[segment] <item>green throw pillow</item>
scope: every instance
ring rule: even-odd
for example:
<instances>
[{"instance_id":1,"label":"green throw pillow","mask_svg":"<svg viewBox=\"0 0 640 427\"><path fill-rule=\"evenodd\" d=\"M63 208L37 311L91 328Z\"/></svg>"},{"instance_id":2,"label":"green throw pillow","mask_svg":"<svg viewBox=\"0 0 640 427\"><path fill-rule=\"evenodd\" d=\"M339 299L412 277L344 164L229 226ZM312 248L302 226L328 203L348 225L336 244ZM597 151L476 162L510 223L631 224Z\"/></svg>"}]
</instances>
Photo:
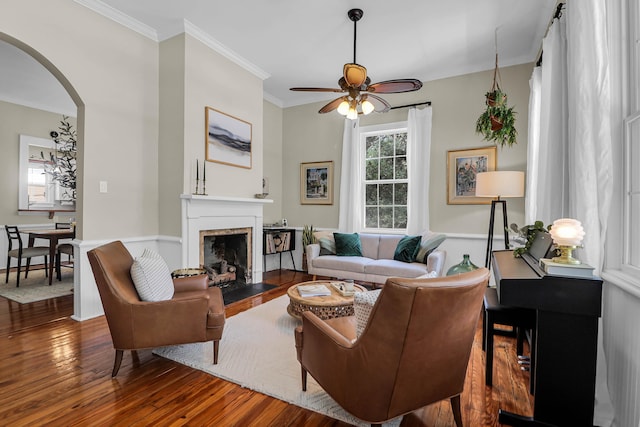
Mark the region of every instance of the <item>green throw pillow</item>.
<instances>
[{"instance_id":1,"label":"green throw pillow","mask_svg":"<svg viewBox=\"0 0 640 427\"><path fill-rule=\"evenodd\" d=\"M394 253L394 260L410 263L414 261L416 257L418 251L420 247L421 240L421 236L404 236L398 243L396 249Z\"/></svg>"},{"instance_id":2,"label":"green throw pillow","mask_svg":"<svg viewBox=\"0 0 640 427\"><path fill-rule=\"evenodd\" d=\"M446 239L446 235L442 234L430 234L426 239L422 240L418 251L414 259L418 262L425 263L426 265L428 255L432 252Z\"/></svg>"},{"instance_id":3,"label":"green throw pillow","mask_svg":"<svg viewBox=\"0 0 640 427\"><path fill-rule=\"evenodd\" d=\"M350 234L340 233L334 233L334 237L336 249L336 255L341 256L362 256L360 238L357 233Z\"/></svg>"}]
</instances>

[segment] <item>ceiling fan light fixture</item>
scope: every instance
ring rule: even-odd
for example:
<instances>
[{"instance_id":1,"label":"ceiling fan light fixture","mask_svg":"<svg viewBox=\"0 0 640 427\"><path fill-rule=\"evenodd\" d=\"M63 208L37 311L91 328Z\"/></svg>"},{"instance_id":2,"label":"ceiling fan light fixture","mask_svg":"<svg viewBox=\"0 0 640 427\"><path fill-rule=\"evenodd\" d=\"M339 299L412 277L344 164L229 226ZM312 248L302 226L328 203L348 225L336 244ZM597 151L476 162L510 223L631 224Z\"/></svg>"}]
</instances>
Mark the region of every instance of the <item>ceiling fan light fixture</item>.
<instances>
[{"instance_id":1,"label":"ceiling fan light fixture","mask_svg":"<svg viewBox=\"0 0 640 427\"><path fill-rule=\"evenodd\" d=\"M365 83L367 76L367 72L366 68L358 64L352 63L348 63L344 65L343 70L344 77L347 83L351 87L361 87Z\"/></svg>"},{"instance_id":2,"label":"ceiling fan light fixture","mask_svg":"<svg viewBox=\"0 0 640 427\"><path fill-rule=\"evenodd\" d=\"M367 99L363 99L365 100L362 100L361 105L362 112L364 115L368 115L369 114L375 110L375 106L369 101Z\"/></svg>"},{"instance_id":3,"label":"ceiling fan light fixture","mask_svg":"<svg viewBox=\"0 0 640 427\"><path fill-rule=\"evenodd\" d=\"M358 117L358 113L355 107L350 107L348 112L346 116L348 120L349 119L352 120L356 120Z\"/></svg>"},{"instance_id":4,"label":"ceiling fan light fixture","mask_svg":"<svg viewBox=\"0 0 640 427\"><path fill-rule=\"evenodd\" d=\"M342 115L345 116L349 111L349 103L347 99L344 99L339 105L337 108L337 112Z\"/></svg>"}]
</instances>

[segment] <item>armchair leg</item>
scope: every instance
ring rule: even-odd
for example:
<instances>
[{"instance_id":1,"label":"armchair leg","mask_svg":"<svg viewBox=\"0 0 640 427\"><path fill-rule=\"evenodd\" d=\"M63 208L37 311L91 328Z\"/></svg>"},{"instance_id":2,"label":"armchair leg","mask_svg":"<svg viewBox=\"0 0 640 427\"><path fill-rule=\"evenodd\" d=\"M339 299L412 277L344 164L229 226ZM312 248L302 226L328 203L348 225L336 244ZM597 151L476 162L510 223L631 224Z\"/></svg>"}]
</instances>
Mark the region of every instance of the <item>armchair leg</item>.
<instances>
[{"instance_id":1,"label":"armchair leg","mask_svg":"<svg viewBox=\"0 0 640 427\"><path fill-rule=\"evenodd\" d=\"M115 359L113 368L112 373L112 378L116 376L120 368L123 356L123 350L116 350Z\"/></svg>"},{"instance_id":2,"label":"armchair leg","mask_svg":"<svg viewBox=\"0 0 640 427\"><path fill-rule=\"evenodd\" d=\"M213 340L213 363L214 365L218 363L218 358L219 344L219 340Z\"/></svg>"},{"instance_id":3,"label":"armchair leg","mask_svg":"<svg viewBox=\"0 0 640 427\"><path fill-rule=\"evenodd\" d=\"M461 415L460 396L461 395L457 395L450 398L450 401L453 414L455 423L457 427L463 427L462 419Z\"/></svg>"},{"instance_id":4,"label":"armchair leg","mask_svg":"<svg viewBox=\"0 0 640 427\"><path fill-rule=\"evenodd\" d=\"M301 364L301 376L302 386L302 390L305 391L307 390L307 371Z\"/></svg>"}]
</instances>

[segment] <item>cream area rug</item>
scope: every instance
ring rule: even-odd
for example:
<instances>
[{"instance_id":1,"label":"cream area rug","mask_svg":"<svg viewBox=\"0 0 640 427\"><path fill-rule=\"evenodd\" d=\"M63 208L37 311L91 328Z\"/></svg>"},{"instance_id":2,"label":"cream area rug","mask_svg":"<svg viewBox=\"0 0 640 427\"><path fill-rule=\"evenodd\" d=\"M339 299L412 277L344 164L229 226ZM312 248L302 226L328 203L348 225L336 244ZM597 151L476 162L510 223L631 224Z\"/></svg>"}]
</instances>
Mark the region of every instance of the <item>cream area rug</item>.
<instances>
[{"instance_id":1,"label":"cream area rug","mask_svg":"<svg viewBox=\"0 0 640 427\"><path fill-rule=\"evenodd\" d=\"M339 406L309 375L306 393L301 390L300 366L296 356L294 337L294 329L300 322L287 314L288 297L285 295L227 319L219 350L219 360L217 365L212 364L212 343L199 343L159 348L154 350L155 354L175 361L237 384L241 386L354 425L363 426L371 425L352 416ZM383 425L388 426L399 426L401 419L401 416Z\"/></svg>"},{"instance_id":2,"label":"cream area rug","mask_svg":"<svg viewBox=\"0 0 640 427\"><path fill-rule=\"evenodd\" d=\"M55 276L55 269L52 285L49 286L44 270L30 270L27 279L24 278L24 269L21 271L20 286L16 288L16 272L10 272L8 283L4 283L6 278L6 274L3 270L1 277L0 290L0 296L17 302L23 304L40 301L72 294L74 285L73 280L73 270L68 268L62 268L62 281L58 281Z\"/></svg>"}]
</instances>

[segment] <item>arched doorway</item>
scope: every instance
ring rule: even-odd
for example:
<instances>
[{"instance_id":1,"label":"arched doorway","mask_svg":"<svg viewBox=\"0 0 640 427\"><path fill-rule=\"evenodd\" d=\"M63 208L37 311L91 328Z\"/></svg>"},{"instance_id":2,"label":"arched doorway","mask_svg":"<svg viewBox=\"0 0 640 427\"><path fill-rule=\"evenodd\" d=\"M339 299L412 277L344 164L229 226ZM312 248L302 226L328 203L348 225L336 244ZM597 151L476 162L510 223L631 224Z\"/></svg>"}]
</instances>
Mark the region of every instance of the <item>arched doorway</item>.
<instances>
[{"instance_id":1,"label":"arched doorway","mask_svg":"<svg viewBox=\"0 0 640 427\"><path fill-rule=\"evenodd\" d=\"M4 77L0 83L0 101L4 110L12 113L0 118L4 132L11 136L0 143L6 155L4 161L12 165L6 179L0 185L8 186L1 192L8 196L5 201L6 209L0 212L0 224L22 224L26 225L39 223L68 222L70 215L56 217L56 212L47 213L19 212L18 200L19 184L18 174L19 154L17 134L31 133L50 138L49 133L57 128L63 116L69 116L77 130L78 149L83 143L82 127L84 108L79 96L68 80L50 61L34 49L9 35L0 32L0 74ZM82 236L82 224L81 211L82 195L78 191L76 203L76 211L72 214L77 226L77 238ZM76 160L79 167L83 161L79 155ZM79 173L76 180L80 181L82 177ZM78 285L74 281L74 289Z\"/></svg>"}]
</instances>

